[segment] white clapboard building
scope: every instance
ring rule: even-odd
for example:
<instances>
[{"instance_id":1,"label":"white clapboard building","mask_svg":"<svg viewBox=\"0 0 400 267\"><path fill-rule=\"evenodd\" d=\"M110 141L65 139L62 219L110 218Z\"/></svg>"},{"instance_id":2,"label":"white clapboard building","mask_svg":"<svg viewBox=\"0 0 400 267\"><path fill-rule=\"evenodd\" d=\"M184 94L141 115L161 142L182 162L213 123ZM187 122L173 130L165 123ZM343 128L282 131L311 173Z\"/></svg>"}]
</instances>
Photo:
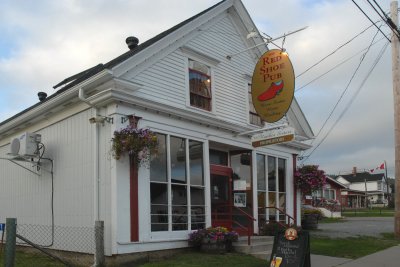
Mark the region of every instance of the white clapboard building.
<instances>
[{"instance_id":1,"label":"white clapboard building","mask_svg":"<svg viewBox=\"0 0 400 267\"><path fill-rule=\"evenodd\" d=\"M293 188L293 177L297 154L311 146L303 142L313 137L313 133L295 98L285 117L273 124L262 122L254 111L250 97L252 75L256 62L267 48L255 34L257 28L240 0L225 0L145 42L136 44L136 38L129 38L130 47L127 52L106 63L97 65L70 77L55 86L57 91L31 107L0 123L0 224L7 218L17 218L19 224L74 227L92 227L97 220L104 221L106 255L110 255L186 247L188 235L192 230L217 225L226 226L244 235L249 232L257 234L261 224L267 220L279 220L287 223L290 215L300 222L300 193ZM116 161L111 151L113 132L127 127L133 117L140 117L137 127L149 129L158 135L158 153L152 156L149 164L140 166L137 173L127 154ZM295 129L295 139L289 142L257 147L252 147L251 138L259 129L276 127L285 124Z\"/></svg>"}]
</instances>

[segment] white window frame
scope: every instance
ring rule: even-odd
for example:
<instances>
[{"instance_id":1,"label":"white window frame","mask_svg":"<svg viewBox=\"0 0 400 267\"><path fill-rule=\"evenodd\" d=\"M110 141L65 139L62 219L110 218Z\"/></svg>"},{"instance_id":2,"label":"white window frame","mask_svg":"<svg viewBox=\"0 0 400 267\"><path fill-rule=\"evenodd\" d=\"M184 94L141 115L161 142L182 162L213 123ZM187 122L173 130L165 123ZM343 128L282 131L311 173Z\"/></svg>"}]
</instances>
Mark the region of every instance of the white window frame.
<instances>
[{"instance_id":1,"label":"white window frame","mask_svg":"<svg viewBox=\"0 0 400 267\"><path fill-rule=\"evenodd\" d=\"M209 114L216 115L216 105L215 107L216 102L215 97L216 97L215 90L216 79L215 74L215 69L220 62L220 61L210 56L196 50L192 48L186 46L180 48L180 49L185 57L185 79L186 101L186 107L197 111L205 114ZM191 106L190 101L190 95L189 74L189 60L193 60L205 65L206 65L210 68L211 84L211 110L209 111L193 106Z\"/></svg>"},{"instance_id":2,"label":"white window frame","mask_svg":"<svg viewBox=\"0 0 400 267\"><path fill-rule=\"evenodd\" d=\"M187 212L188 220L187 218L188 229L184 230L172 230L173 221L172 220L172 185L177 183L172 183L171 178L171 155L170 153L171 149L170 144L171 146L170 138L173 137L185 139L185 151L186 159L189 159L189 140L203 143L202 144L203 150L203 185L197 187L202 187L204 190L204 205L205 227L207 227L208 213L207 190L206 159L206 152L208 148L205 141L190 137L186 136L183 136L172 133L156 132L166 136L167 170L168 211L168 231L151 231L151 226L152 222L151 217L151 197L149 200L149 209L148 220L151 239L160 240L168 239L172 236L179 238L187 238L187 234L192 231L191 228L191 213L190 170L190 161L186 160L186 184L178 184L186 187L187 197ZM149 179L149 190L151 190L151 183L157 183Z\"/></svg>"}]
</instances>

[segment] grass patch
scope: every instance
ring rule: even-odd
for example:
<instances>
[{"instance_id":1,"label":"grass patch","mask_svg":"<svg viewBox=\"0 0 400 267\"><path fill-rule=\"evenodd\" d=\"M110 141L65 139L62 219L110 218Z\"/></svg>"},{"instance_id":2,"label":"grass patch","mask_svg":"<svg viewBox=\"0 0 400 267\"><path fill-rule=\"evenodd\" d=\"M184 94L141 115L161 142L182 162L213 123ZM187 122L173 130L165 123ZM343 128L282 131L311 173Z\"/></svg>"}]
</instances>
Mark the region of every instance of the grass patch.
<instances>
[{"instance_id":1,"label":"grass patch","mask_svg":"<svg viewBox=\"0 0 400 267\"><path fill-rule=\"evenodd\" d=\"M365 256L390 247L400 244L399 240L395 239L394 234L390 233L386 234L383 234L381 238L364 236L362 237L340 238L316 237L312 236L310 240L311 253L321 255L354 259Z\"/></svg>"},{"instance_id":2,"label":"grass patch","mask_svg":"<svg viewBox=\"0 0 400 267\"><path fill-rule=\"evenodd\" d=\"M342 211L342 216L349 217L393 217L394 215L394 211L393 209L385 208L374 208L370 209L358 209Z\"/></svg>"},{"instance_id":3,"label":"grass patch","mask_svg":"<svg viewBox=\"0 0 400 267\"><path fill-rule=\"evenodd\" d=\"M227 253L222 255L218 254L209 254L198 252L184 252L186 253L179 254L175 256L171 259L165 260L158 262L147 263L140 266L145 267L168 267L172 266L177 267L198 267L207 266L230 267L263 267L267 266L267 261L263 260L247 255L240 254L236 253Z\"/></svg>"},{"instance_id":4,"label":"grass patch","mask_svg":"<svg viewBox=\"0 0 400 267\"><path fill-rule=\"evenodd\" d=\"M28 253L20 251L16 251L15 264L15 266L22 267L40 266L43 267L65 267L65 265L43 254L36 254ZM0 266L4 261L4 247L2 253L0 253Z\"/></svg>"}]
</instances>

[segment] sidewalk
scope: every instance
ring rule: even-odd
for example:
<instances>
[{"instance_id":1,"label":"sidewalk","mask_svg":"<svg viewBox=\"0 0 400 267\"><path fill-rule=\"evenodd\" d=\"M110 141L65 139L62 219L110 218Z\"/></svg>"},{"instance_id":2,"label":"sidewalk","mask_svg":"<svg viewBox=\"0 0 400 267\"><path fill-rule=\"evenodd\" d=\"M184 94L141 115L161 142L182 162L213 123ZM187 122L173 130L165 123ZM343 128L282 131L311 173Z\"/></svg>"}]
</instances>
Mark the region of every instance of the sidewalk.
<instances>
[{"instance_id":1,"label":"sidewalk","mask_svg":"<svg viewBox=\"0 0 400 267\"><path fill-rule=\"evenodd\" d=\"M400 244L382 251L354 260L349 259L332 257L316 255L311 255L311 267L334 267L338 266L343 267L396 267L400 266Z\"/></svg>"}]
</instances>

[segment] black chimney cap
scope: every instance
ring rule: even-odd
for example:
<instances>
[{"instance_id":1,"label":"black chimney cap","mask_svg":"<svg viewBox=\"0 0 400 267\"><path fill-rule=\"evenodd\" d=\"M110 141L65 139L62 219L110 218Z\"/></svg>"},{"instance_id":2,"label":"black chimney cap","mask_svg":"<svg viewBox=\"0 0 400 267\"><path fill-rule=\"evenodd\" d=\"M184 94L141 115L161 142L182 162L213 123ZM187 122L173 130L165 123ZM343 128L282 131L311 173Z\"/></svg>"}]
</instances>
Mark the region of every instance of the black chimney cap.
<instances>
[{"instance_id":1,"label":"black chimney cap","mask_svg":"<svg viewBox=\"0 0 400 267\"><path fill-rule=\"evenodd\" d=\"M131 36L127 38L126 39L126 44L127 44L129 49L131 50L137 47L139 42L139 39L137 37Z\"/></svg>"},{"instance_id":2,"label":"black chimney cap","mask_svg":"<svg viewBox=\"0 0 400 267\"><path fill-rule=\"evenodd\" d=\"M39 99L41 102L45 100L47 97L47 93L43 92L40 92L37 94Z\"/></svg>"}]
</instances>

